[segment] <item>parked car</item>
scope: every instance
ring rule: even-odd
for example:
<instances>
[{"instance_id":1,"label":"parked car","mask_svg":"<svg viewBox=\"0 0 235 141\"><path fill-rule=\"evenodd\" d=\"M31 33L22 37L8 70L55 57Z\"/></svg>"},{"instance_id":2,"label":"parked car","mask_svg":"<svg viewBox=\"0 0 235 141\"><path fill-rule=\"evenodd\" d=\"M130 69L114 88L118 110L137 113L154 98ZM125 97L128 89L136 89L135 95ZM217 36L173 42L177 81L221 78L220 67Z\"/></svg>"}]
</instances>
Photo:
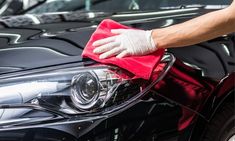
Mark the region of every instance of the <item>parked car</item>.
<instances>
[{"instance_id":1,"label":"parked car","mask_svg":"<svg viewBox=\"0 0 235 141\"><path fill-rule=\"evenodd\" d=\"M87 11L81 10L73 12L49 11L49 13L39 12L24 15L4 17L0 19L0 117L0 140L5 141L27 140L36 141L124 141L173 141L178 139L182 141L231 141L235 136L234 123L234 110L235 48L234 34L225 35L215 39L189 47L168 50L160 63L166 65L155 81L148 81L140 79L122 79L118 76L123 74L127 75L130 73L116 66L104 65L89 59L82 58L81 54L87 42L99 23L104 19L109 18L129 26L142 29L149 29L159 27L165 27L185 21L205 13L222 8L229 2L218 1L221 5L197 5L201 3L187 3L183 6L175 5L170 1L159 1L160 4L155 4L156 1L133 1L103 0L109 6L110 10L100 9L104 8L105 4L87 7ZM178 129L182 116L187 117L186 113L190 113L190 118L182 131ZM117 7L117 3L122 3L123 8L119 11L111 6ZM194 89L186 89L188 85ZM89 5L84 4L83 9Z\"/></svg>"}]
</instances>

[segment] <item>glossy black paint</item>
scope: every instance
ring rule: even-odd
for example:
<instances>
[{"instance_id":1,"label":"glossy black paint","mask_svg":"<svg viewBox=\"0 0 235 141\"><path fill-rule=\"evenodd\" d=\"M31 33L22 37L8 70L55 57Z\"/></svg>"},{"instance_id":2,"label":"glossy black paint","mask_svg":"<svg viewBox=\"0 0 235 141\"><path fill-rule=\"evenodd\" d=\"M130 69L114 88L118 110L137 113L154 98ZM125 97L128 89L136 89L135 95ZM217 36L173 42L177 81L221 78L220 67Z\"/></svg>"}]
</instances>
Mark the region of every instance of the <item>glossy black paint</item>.
<instances>
[{"instance_id":1,"label":"glossy black paint","mask_svg":"<svg viewBox=\"0 0 235 141\"><path fill-rule=\"evenodd\" d=\"M110 18L132 27L144 29L150 29L156 27L163 27L182 22L210 11L205 9L196 7L196 8L181 9L172 11L154 12L146 17L146 13L119 13L115 14L109 13L95 13L95 18L89 18L89 14L77 12L62 14L52 14L36 15L41 24L36 23L30 18L26 16L19 16L3 18L0 21L1 26L0 35L0 78L23 73L28 73L29 71L50 70L64 66L68 67L76 65L83 66L94 62L90 60L85 60L81 58L81 54L84 47L90 36L95 29L96 25L104 18ZM19 140L33 140L31 141L43 140L47 141L54 140L75 140L79 137L79 140L113 140L117 137L123 140L174 140L178 137L177 126L178 120L182 114L177 102L170 101L158 96L156 92L151 92L134 106L116 116L105 119L97 119L81 123L67 124L60 121L63 124L55 126L51 125L42 129L38 128L4 132L0 132L0 140L8 141ZM204 80L207 76L215 82L219 84L218 80L222 79L225 75L234 71L234 35L223 37L190 47L176 50L172 49L170 51L180 60L194 66L191 66L199 72L196 78ZM208 117L212 116L218 104L214 108L212 106L216 98L217 103L223 102L223 100L217 99L217 95L227 96L228 90L225 84L230 84L230 89L234 88L234 74L225 79L226 82L221 82L218 88L210 98L206 107L200 114L201 121L208 122ZM225 44L232 55L227 55L225 50L221 49L222 44ZM205 55L197 55L203 52ZM193 55L188 53L193 51ZM213 64L210 62L217 62ZM186 140L190 137L187 136Z\"/></svg>"}]
</instances>

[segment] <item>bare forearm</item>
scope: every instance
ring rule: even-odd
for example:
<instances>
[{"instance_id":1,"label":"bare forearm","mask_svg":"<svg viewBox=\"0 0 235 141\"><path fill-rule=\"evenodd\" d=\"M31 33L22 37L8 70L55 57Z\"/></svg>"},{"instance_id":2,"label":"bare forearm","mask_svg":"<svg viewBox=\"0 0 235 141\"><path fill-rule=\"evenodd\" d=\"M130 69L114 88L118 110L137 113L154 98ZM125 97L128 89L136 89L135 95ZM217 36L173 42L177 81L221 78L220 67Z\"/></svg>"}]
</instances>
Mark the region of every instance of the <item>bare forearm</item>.
<instances>
[{"instance_id":1,"label":"bare forearm","mask_svg":"<svg viewBox=\"0 0 235 141\"><path fill-rule=\"evenodd\" d=\"M153 30L152 35L153 38L155 43L156 43L158 48L164 48L181 47L190 45L202 42L216 37L222 35L233 32L235 31L235 19L234 12L235 14L234 8L235 2L233 2L233 3L229 8L213 12L199 17L191 20L184 23L165 28Z\"/></svg>"}]
</instances>

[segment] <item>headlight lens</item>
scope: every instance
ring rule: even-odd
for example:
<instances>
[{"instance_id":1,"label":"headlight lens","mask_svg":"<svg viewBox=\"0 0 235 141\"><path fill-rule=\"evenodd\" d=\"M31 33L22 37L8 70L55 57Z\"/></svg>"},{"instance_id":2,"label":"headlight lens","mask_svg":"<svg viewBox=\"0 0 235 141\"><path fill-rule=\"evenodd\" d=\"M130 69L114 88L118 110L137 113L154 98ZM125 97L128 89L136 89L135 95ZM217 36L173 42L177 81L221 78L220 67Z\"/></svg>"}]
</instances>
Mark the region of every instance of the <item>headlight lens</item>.
<instances>
[{"instance_id":1,"label":"headlight lens","mask_svg":"<svg viewBox=\"0 0 235 141\"><path fill-rule=\"evenodd\" d=\"M96 73L88 72L86 73L80 74L76 76L73 77L72 81L71 98L74 103L75 106L80 109L89 109L95 106L95 104L97 104L100 92L100 87L99 82L95 74Z\"/></svg>"}]
</instances>

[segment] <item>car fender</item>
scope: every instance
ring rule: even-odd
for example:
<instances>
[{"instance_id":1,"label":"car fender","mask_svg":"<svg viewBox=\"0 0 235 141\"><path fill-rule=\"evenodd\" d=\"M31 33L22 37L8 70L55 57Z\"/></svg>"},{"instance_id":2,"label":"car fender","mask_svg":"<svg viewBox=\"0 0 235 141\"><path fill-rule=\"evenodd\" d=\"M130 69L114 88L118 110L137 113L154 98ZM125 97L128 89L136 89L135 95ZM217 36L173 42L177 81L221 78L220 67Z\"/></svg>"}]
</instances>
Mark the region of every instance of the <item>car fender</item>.
<instances>
[{"instance_id":1,"label":"car fender","mask_svg":"<svg viewBox=\"0 0 235 141\"><path fill-rule=\"evenodd\" d=\"M234 102L235 90L235 72L232 72L221 80L218 84L213 93L209 98L203 108L200 113L203 116L199 116L195 122L193 127L192 125L188 130L192 131L188 134L189 138L190 141L198 141L202 137L206 124L209 123L216 114L219 108L220 108L227 102Z\"/></svg>"},{"instance_id":2,"label":"car fender","mask_svg":"<svg viewBox=\"0 0 235 141\"><path fill-rule=\"evenodd\" d=\"M219 82L210 98L208 99L206 104L205 104L203 109L201 113L208 121L215 115L217 110L218 110L220 106L222 106L224 102L228 102L228 101L232 102L232 99L234 103L234 97L233 99L235 92L235 72L232 72L225 77Z\"/></svg>"}]
</instances>

